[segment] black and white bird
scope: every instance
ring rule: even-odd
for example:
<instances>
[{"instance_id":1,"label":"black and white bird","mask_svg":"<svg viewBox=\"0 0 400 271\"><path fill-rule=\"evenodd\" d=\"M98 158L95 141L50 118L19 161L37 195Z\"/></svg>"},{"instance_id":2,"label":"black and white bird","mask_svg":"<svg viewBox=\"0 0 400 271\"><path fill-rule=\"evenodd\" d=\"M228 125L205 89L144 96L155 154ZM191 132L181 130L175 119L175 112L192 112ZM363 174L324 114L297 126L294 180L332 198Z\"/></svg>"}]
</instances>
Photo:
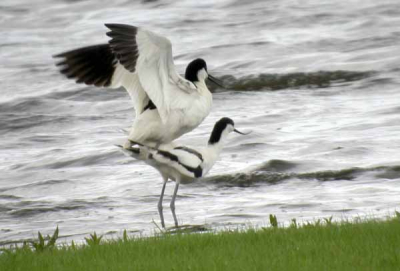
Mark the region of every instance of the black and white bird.
<instances>
[{"instance_id":1,"label":"black and white bird","mask_svg":"<svg viewBox=\"0 0 400 271\"><path fill-rule=\"evenodd\" d=\"M57 64L60 68L60 72L78 83L83 83L100 87L107 87L116 88L123 86L128 92L132 100L136 115L134 122L129 134L129 140L150 146L155 146L168 143L197 127L210 112L212 103L212 95L205 83L206 79L213 81L216 85L222 86L220 81L209 74L206 62L202 59L196 59L188 64L184 77L180 76L176 70L173 60L171 42L166 38L157 34L139 27L121 24L105 24L111 31L106 34L111 38L108 44L96 45L77 49L59 54L54 57L63 59Z\"/></svg>"},{"instance_id":2,"label":"black and white bird","mask_svg":"<svg viewBox=\"0 0 400 271\"><path fill-rule=\"evenodd\" d=\"M129 156L143 161L158 170L162 177L163 181L162 189L158 204L158 209L161 221L162 227L165 227L162 203L166 185L169 179L176 182L176 184L170 205L176 228L178 224L175 212L175 201L180 183L203 177L208 173L217 160L229 133L233 131L241 134L245 134L235 129L233 120L229 118L222 118L215 124L208 142L207 146L199 148L192 148L185 146L178 146L174 144L162 145L157 148L150 147L140 144L133 143L131 147L125 148L119 146L123 152Z\"/></svg>"}]
</instances>

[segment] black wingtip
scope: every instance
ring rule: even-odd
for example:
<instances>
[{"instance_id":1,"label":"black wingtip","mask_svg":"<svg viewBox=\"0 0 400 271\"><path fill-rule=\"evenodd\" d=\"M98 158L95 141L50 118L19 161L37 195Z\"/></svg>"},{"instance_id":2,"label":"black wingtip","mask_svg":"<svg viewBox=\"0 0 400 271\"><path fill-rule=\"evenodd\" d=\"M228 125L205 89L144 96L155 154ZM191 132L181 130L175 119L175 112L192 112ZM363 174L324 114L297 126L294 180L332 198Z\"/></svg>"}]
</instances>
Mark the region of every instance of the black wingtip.
<instances>
[{"instance_id":1,"label":"black wingtip","mask_svg":"<svg viewBox=\"0 0 400 271\"><path fill-rule=\"evenodd\" d=\"M63 58L67 56L69 52L72 52L70 51L66 51L68 52L64 52L52 55L52 58Z\"/></svg>"},{"instance_id":2,"label":"black wingtip","mask_svg":"<svg viewBox=\"0 0 400 271\"><path fill-rule=\"evenodd\" d=\"M112 27L110 28L115 27L125 27L130 28L134 27L134 26L126 24L120 23L105 23L104 25L109 28Z\"/></svg>"},{"instance_id":3,"label":"black wingtip","mask_svg":"<svg viewBox=\"0 0 400 271\"><path fill-rule=\"evenodd\" d=\"M113 26L114 25L116 24L112 23L106 23L104 24L107 28L111 29Z\"/></svg>"},{"instance_id":4,"label":"black wingtip","mask_svg":"<svg viewBox=\"0 0 400 271\"><path fill-rule=\"evenodd\" d=\"M112 37L112 31L108 31L110 32L106 32L106 36L110 37L111 39Z\"/></svg>"},{"instance_id":5,"label":"black wingtip","mask_svg":"<svg viewBox=\"0 0 400 271\"><path fill-rule=\"evenodd\" d=\"M136 26L128 25L129 24L113 23L108 23L104 24L107 28L113 31L124 30L128 30L133 31L131 30L136 30L137 28Z\"/></svg>"},{"instance_id":6,"label":"black wingtip","mask_svg":"<svg viewBox=\"0 0 400 271\"><path fill-rule=\"evenodd\" d=\"M107 23L105 24L104 24L106 28L110 29L111 31L113 29L116 24Z\"/></svg>"},{"instance_id":7,"label":"black wingtip","mask_svg":"<svg viewBox=\"0 0 400 271\"><path fill-rule=\"evenodd\" d=\"M134 26L123 24L113 24L107 23L104 25L112 31L107 32L106 35L111 38L109 44L119 61L124 67L126 69L131 72L135 72L136 68L136 63L138 59L138 49L136 41L136 36L138 32L138 28Z\"/></svg>"},{"instance_id":8,"label":"black wingtip","mask_svg":"<svg viewBox=\"0 0 400 271\"><path fill-rule=\"evenodd\" d=\"M126 24L114 23L105 23L104 25L108 28L112 28L118 26L124 25Z\"/></svg>"},{"instance_id":9,"label":"black wingtip","mask_svg":"<svg viewBox=\"0 0 400 271\"><path fill-rule=\"evenodd\" d=\"M116 66L117 60L115 55L108 44L100 44L98 45L88 46L53 55L53 58L60 59L54 64L60 68L60 72L70 79L74 79L78 83L84 83L88 85L94 85L100 87L105 87L110 85Z\"/></svg>"}]
</instances>

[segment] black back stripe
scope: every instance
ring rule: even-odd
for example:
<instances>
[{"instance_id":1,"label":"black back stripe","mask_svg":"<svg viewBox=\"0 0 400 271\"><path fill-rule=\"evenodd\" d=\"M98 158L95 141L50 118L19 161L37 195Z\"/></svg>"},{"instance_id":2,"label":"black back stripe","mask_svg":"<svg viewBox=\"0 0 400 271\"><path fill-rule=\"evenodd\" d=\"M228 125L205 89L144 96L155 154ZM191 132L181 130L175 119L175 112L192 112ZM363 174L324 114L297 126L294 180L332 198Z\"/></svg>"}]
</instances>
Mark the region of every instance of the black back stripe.
<instances>
[{"instance_id":1,"label":"black back stripe","mask_svg":"<svg viewBox=\"0 0 400 271\"><path fill-rule=\"evenodd\" d=\"M161 150L158 150L157 153L167 158L172 161L180 163L178 157L175 155L169 152Z\"/></svg>"},{"instance_id":2,"label":"black back stripe","mask_svg":"<svg viewBox=\"0 0 400 271\"><path fill-rule=\"evenodd\" d=\"M135 72L137 59L138 59L138 49L136 40L136 36L138 29L137 27L123 24L105 24L111 31L106 33L111 39L109 43L113 51L116 55L119 61L127 70L131 72Z\"/></svg>"},{"instance_id":3,"label":"black back stripe","mask_svg":"<svg viewBox=\"0 0 400 271\"><path fill-rule=\"evenodd\" d=\"M184 165L180 163L180 164L190 172L192 172L196 178L198 178L202 177L202 167L201 169L200 165L196 168L191 167Z\"/></svg>"},{"instance_id":4,"label":"black back stripe","mask_svg":"<svg viewBox=\"0 0 400 271\"><path fill-rule=\"evenodd\" d=\"M196 168L188 166L180 162L178 157L175 155L171 153L166 151L158 150L157 153L172 161L176 162L190 172L192 172L196 178L198 178L202 177L203 170L200 165L197 167Z\"/></svg>"},{"instance_id":5,"label":"black back stripe","mask_svg":"<svg viewBox=\"0 0 400 271\"><path fill-rule=\"evenodd\" d=\"M202 177L203 171L203 170L199 165L197 168L190 172L193 172L196 178L198 178ZM189 168L188 170L190 171Z\"/></svg>"},{"instance_id":6,"label":"black back stripe","mask_svg":"<svg viewBox=\"0 0 400 271\"><path fill-rule=\"evenodd\" d=\"M202 155L197 151L193 149L183 146L180 146L173 149L179 150L183 150L196 156L203 162L204 161Z\"/></svg>"},{"instance_id":7,"label":"black back stripe","mask_svg":"<svg viewBox=\"0 0 400 271\"><path fill-rule=\"evenodd\" d=\"M100 44L102 45L97 45L85 47L62 53L54 56L56 58L62 58L62 60L55 65L60 66L60 72L71 79L75 79L77 83L84 83L88 85L94 85L99 87L108 86L111 84L112 77L114 73L117 62L116 55L112 52L111 47L107 44Z\"/></svg>"}]
</instances>

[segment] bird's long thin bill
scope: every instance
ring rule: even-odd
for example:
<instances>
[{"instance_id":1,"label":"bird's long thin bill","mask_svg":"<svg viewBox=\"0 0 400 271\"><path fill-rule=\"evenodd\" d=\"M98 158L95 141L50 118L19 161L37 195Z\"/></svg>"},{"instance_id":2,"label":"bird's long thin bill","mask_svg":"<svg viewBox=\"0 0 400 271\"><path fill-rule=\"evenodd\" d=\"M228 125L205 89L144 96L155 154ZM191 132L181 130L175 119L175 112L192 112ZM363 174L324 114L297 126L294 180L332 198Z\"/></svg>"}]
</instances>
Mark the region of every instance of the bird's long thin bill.
<instances>
[{"instance_id":1,"label":"bird's long thin bill","mask_svg":"<svg viewBox=\"0 0 400 271\"><path fill-rule=\"evenodd\" d=\"M234 129L234 132L238 133L242 135L246 135L250 134L250 132L246 133L241 132L236 129Z\"/></svg>"},{"instance_id":2,"label":"bird's long thin bill","mask_svg":"<svg viewBox=\"0 0 400 271\"><path fill-rule=\"evenodd\" d=\"M209 74L208 75L208 79L212 82L218 86L222 88L225 88L223 85L221 80L214 77Z\"/></svg>"}]
</instances>

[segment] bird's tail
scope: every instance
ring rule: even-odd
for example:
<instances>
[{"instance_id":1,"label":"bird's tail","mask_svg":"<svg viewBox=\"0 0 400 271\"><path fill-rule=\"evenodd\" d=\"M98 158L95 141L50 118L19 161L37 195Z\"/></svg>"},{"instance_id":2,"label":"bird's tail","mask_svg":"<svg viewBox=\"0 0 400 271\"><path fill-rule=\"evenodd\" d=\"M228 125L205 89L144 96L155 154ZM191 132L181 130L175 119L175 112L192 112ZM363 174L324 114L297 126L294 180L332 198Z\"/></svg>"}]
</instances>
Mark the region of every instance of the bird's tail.
<instances>
[{"instance_id":1,"label":"bird's tail","mask_svg":"<svg viewBox=\"0 0 400 271\"><path fill-rule=\"evenodd\" d=\"M130 157L132 157L139 160L146 160L150 158L151 156L151 151L153 150L152 148L139 143L133 142L130 141L130 144L124 144L124 146L118 145L116 145L124 154Z\"/></svg>"},{"instance_id":2,"label":"bird's tail","mask_svg":"<svg viewBox=\"0 0 400 271\"><path fill-rule=\"evenodd\" d=\"M114 145L117 147L126 155L130 157L132 157L136 159L140 159L141 154L140 149L141 148L132 148L134 147L129 148L125 148L121 145Z\"/></svg>"}]
</instances>

